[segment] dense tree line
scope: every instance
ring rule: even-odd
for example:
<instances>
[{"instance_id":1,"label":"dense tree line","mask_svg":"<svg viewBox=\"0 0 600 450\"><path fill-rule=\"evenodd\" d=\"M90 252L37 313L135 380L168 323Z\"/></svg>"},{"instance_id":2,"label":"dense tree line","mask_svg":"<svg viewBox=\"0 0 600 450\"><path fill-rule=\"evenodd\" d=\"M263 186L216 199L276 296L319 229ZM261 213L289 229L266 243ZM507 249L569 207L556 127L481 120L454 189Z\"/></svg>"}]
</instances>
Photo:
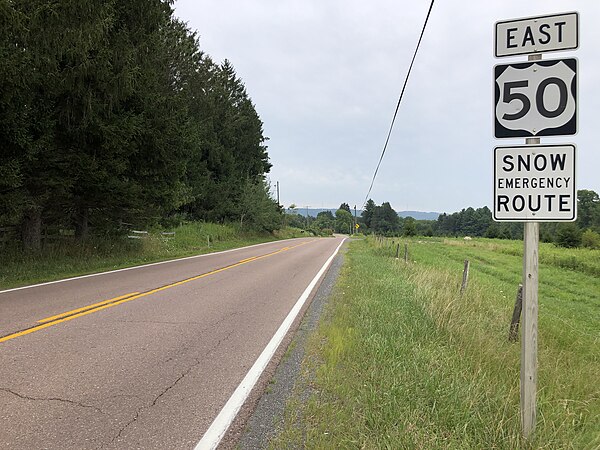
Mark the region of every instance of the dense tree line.
<instances>
[{"instance_id":1,"label":"dense tree line","mask_svg":"<svg viewBox=\"0 0 600 450\"><path fill-rule=\"evenodd\" d=\"M77 236L84 239L90 230L112 231L123 221L141 226L181 215L194 219L219 221L233 220L259 228L272 229L281 223L279 206L271 199L264 175L270 170L262 123L243 84L229 61L217 64L201 51L197 36L175 17L169 0L0 0L0 189L0 226L17 225L25 248L39 248L42 229L74 229Z\"/></svg>"},{"instance_id":2,"label":"dense tree line","mask_svg":"<svg viewBox=\"0 0 600 450\"><path fill-rule=\"evenodd\" d=\"M475 209L470 207L451 214L444 213L439 215L437 221L416 220L410 217L401 219L386 201L379 207L370 199L365 206L361 216L361 222L364 231L385 235L396 235L449 236L456 237L463 236L482 237L508 239L523 239L523 223L497 222L493 221L492 213L487 206ZM592 190L578 190L577 195L578 219L573 223L540 223L540 240L547 242L554 242L560 245L570 247L585 246L595 248L600 248L600 196Z\"/></svg>"},{"instance_id":3,"label":"dense tree line","mask_svg":"<svg viewBox=\"0 0 600 450\"><path fill-rule=\"evenodd\" d=\"M392 208L389 202L384 202L379 206L370 198L366 204L361 214L361 220L359 221L362 233L372 233L389 236L412 236L417 235L432 236L431 226L428 221L418 221L411 217L402 218L398 216L397 212Z\"/></svg>"},{"instance_id":4,"label":"dense tree line","mask_svg":"<svg viewBox=\"0 0 600 450\"><path fill-rule=\"evenodd\" d=\"M386 236L437 236L460 237L466 236L522 240L523 236L523 222L495 222L492 217L492 212L488 207L474 208L470 207L451 214L444 213L439 215L437 220L417 220L411 217L400 218L388 201L379 205L369 198L357 221L360 233L367 234L373 233ZM594 248L600 248L600 196L592 190L578 190L577 195L578 219L573 223L540 223L540 239L545 242L553 242L561 246L572 247L584 246ZM296 206L292 204L286 217L286 224L307 230L317 234L329 234L333 232L349 234L355 226L354 218L348 203L342 203L334 215L331 211L320 211L316 217L296 215Z\"/></svg>"},{"instance_id":5,"label":"dense tree line","mask_svg":"<svg viewBox=\"0 0 600 450\"><path fill-rule=\"evenodd\" d=\"M553 222L540 224L540 240L547 242L554 242L562 246L575 247L582 245L596 248L600 248L600 196L592 190L578 190L577 199L578 219L573 223L559 223ZM434 234L445 236L473 236L508 239L523 239L523 223L494 222L489 208L484 207L479 209L467 208L452 214L441 214L433 225Z\"/></svg>"},{"instance_id":6,"label":"dense tree line","mask_svg":"<svg viewBox=\"0 0 600 450\"><path fill-rule=\"evenodd\" d=\"M297 214L295 205L291 205L285 215L285 219L286 225L302 229L310 232L315 235L328 236L335 232L337 233L350 234L354 225L354 219L350 211L350 207L346 204L342 204L335 214L330 211L322 211L318 213L316 217L308 215L304 216Z\"/></svg>"},{"instance_id":7,"label":"dense tree line","mask_svg":"<svg viewBox=\"0 0 600 450\"><path fill-rule=\"evenodd\" d=\"M410 235L431 236L449 236L454 237L465 236L510 239L523 239L523 223L497 222L493 221L491 210L486 206L475 209L470 207L451 214L443 213L435 221L417 220L411 217L400 218L387 201L378 206L370 198L362 211L360 222L361 231L365 233L373 233L390 236ZM592 190L579 190L577 194L578 210L578 219L573 223L540 223L540 240L547 242L553 242L563 246L571 247L584 246L595 248L600 248L600 196Z\"/></svg>"},{"instance_id":8,"label":"dense tree line","mask_svg":"<svg viewBox=\"0 0 600 450\"><path fill-rule=\"evenodd\" d=\"M301 228L318 235L329 235L334 232L345 234L356 232L365 234L372 233L389 236L407 235L412 236L418 234L432 236L432 230L431 221L416 221L413 217L402 218L395 212L388 201L378 206L370 199L359 217L355 217L348 203L342 203L335 213L328 211L320 211L316 217L309 216L304 217L297 214L295 205L291 205L286 214L286 223L291 226ZM359 229L355 228L358 223Z\"/></svg>"}]
</instances>

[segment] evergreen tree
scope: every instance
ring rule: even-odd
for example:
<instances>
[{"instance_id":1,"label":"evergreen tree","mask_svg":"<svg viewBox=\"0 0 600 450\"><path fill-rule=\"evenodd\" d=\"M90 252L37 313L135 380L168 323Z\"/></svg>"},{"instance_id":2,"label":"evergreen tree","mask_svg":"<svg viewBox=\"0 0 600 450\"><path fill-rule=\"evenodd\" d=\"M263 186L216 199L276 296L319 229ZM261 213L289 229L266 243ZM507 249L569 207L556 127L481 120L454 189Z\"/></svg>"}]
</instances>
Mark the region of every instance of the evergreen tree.
<instances>
[{"instance_id":1,"label":"evergreen tree","mask_svg":"<svg viewBox=\"0 0 600 450\"><path fill-rule=\"evenodd\" d=\"M248 225L249 227L259 231L272 231L281 227L281 211L279 206L269 193L270 188L269 184L263 181L257 183L247 178L238 207L238 211L240 218L240 226Z\"/></svg>"},{"instance_id":2,"label":"evergreen tree","mask_svg":"<svg viewBox=\"0 0 600 450\"><path fill-rule=\"evenodd\" d=\"M262 211L273 209L264 176L270 168L262 122L243 84L228 61L218 65L201 52L196 35L172 15L171 0L132 0L124 3L116 0L0 0L0 147L0 224L20 224L24 246L33 249L39 248L42 227L75 227L77 236L86 237L89 225L114 230L121 219L142 226L179 211L196 218L270 224L272 219L254 220L260 212L242 213L253 198Z\"/></svg>"},{"instance_id":3,"label":"evergreen tree","mask_svg":"<svg viewBox=\"0 0 600 450\"><path fill-rule=\"evenodd\" d=\"M30 90L31 78L23 76L31 65L29 53L26 49L26 17L14 8L10 2L2 1L0 5L0 81L0 145L2 149L0 161L0 224L15 224L21 222L27 199L25 187L26 159L36 152L30 131L32 127L31 119L33 111L38 105L31 103L33 96Z\"/></svg>"},{"instance_id":4,"label":"evergreen tree","mask_svg":"<svg viewBox=\"0 0 600 450\"><path fill-rule=\"evenodd\" d=\"M194 91L199 100L198 106L191 109L197 131L202 137L200 146L195 148L192 158L192 172L188 174L188 180L192 180L193 199L186 207L193 212L195 217L212 220L235 219L237 207L247 179L258 185L263 182L263 177L270 169L265 143L266 139L263 135L262 124L248 95L242 82L237 77L232 65L227 60L220 66L216 66L209 58L204 57L198 75L194 82ZM199 176L199 170L206 170L206 176Z\"/></svg>"},{"instance_id":5,"label":"evergreen tree","mask_svg":"<svg viewBox=\"0 0 600 450\"><path fill-rule=\"evenodd\" d=\"M350 208L349 204L345 203L342 203L339 208L340 209L344 210L350 213L352 212Z\"/></svg>"},{"instance_id":6,"label":"evergreen tree","mask_svg":"<svg viewBox=\"0 0 600 450\"><path fill-rule=\"evenodd\" d=\"M375 202L371 199L369 199L366 204L361 214L361 217L366 227L370 229L373 216L376 206Z\"/></svg>"},{"instance_id":7,"label":"evergreen tree","mask_svg":"<svg viewBox=\"0 0 600 450\"><path fill-rule=\"evenodd\" d=\"M556 239L556 243L560 246L565 247L578 247L581 243L582 235L581 231L577 225L573 223L563 223L558 227Z\"/></svg>"},{"instance_id":8,"label":"evergreen tree","mask_svg":"<svg viewBox=\"0 0 600 450\"><path fill-rule=\"evenodd\" d=\"M375 208L371 222L371 228L375 233L390 234L397 233L399 230L400 220L396 212L394 211L389 202L384 202L382 205Z\"/></svg>"}]
</instances>

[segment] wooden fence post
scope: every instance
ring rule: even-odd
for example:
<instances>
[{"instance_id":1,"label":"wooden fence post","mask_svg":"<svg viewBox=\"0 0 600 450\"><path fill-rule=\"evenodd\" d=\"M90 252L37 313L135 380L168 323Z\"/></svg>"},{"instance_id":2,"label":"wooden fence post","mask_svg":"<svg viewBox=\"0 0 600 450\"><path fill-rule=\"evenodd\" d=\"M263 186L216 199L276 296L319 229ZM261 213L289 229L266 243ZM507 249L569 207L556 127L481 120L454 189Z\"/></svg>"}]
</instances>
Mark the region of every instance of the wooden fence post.
<instances>
[{"instance_id":1,"label":"wooden fence post","mask_svg":"<svg viewBox=\"0 0 600 450\"><path fill-rule=\"evenodd\" d=\"M408 245L406 242L404 245L404 262L407 263L408 263Z\"/></svg>"},{"instance_id":2,"label":"wooden fence post","mask_svg":"<svg viewBox=\"0 0 600 450\"><path fill-rule=\"evenodd\" d=\"M464 266L462 282L460 292L461 296L462 295L466 289L468 284L469 268L470 264L469 260L465 260L464 262Z\"/></svg>"},{"instance_id":3,"label":"wooden fence post","mask_svg":"<svg viewBox=\"0 0 600 450\"><path fill-rule=\"evenodd\" d=\"M399 253L400 245L398 242L396 250L396 254L395 259L398 260L399 258Z\"/></svg>"},{"instance_id":4,"label":"wooden fence post","mask_svg":"<svg viewBox=\"0 0 600 450\"><path fill-rule=\"evenodd\" d=\"M523 289L523 285L519 284L514 308L508 338L509 342L514 342L518 339L518 335L519 325L522 308Z\"/></svg>"}]
</instances>

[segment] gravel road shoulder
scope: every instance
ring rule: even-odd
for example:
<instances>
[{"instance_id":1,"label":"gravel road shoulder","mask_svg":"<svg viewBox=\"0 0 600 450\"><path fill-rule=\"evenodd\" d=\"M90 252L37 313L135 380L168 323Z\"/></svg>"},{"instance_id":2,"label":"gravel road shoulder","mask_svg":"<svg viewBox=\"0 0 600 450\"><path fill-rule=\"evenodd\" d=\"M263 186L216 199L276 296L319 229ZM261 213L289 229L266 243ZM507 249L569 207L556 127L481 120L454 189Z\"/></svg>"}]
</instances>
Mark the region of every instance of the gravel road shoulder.
<instances>
[{"instance_id":1,"label":"gravel road shoulder","mask_svg":"<svg viewBox=\"0 0 600 450\"><path fill-rule=\"evenodd\" d=\"M344 260L344 255L347 248L347 243L342 248L332 263L317 291L290 343L283 348L286 350L272 376L265 384L264 392L256 404L255 408L249 417L240 433L235 447L244 450L266 449L270 439L275 436L282 422L284 412L287 401L292 394L301 369L301 365L304 358L306 341L318 324L324 307L334 287Z\"/></svg>"}]
</instances>

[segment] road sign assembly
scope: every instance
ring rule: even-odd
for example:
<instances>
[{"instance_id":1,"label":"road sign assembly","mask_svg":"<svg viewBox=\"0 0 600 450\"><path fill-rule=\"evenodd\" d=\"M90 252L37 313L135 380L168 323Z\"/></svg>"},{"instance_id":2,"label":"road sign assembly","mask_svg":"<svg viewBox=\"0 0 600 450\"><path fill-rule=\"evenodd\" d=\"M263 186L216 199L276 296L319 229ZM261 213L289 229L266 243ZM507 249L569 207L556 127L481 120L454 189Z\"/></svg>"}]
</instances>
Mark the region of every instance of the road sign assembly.
<instances>
[{"instance_id":1,"label":"road sign assembly","mask_svg":"<svg viewBox=\"0 0 600 450\"><path fill-rule=\"evenodd\" d=\"M554 60L542 60L542 52L577 49L579 45L579 14L574 12L496 22L494 52L496 57L528 55L528 62L498 65L494 67L494 134L496 138L527 137L525 146L495 147L494 152L494 221L524 222L523 252L521 358L520 385L520 411L523 437L527 440L535 430L537 418L537 389L538 284L539 222L576 221L577 193L575 179L575 146L571 144L540 145L540 136L572 135L577 133L577 60L573 58Z\"/></svg>"},{"instance_id":2,"label":"road sign assembly","mask_svg":"<svg viewBox=\"0 0 600 450\"><path fill-rule=\"evenodd\" d=\"M500 65L495 66L495 138L504 138L567 135L577 134L577 58L550 60Z\"/></svg>"},{"instance_id":3,"label":"road sign assembly","mask_svg":"<svg viewBox=\"0 0 600 450\"><path fill-rule=\"evenodd\" d=\"M494 221L574 221L576 216L575 149L575 145L536 145L505 147L496 147L494 154Z\"/></svg>"}]
</instances>

